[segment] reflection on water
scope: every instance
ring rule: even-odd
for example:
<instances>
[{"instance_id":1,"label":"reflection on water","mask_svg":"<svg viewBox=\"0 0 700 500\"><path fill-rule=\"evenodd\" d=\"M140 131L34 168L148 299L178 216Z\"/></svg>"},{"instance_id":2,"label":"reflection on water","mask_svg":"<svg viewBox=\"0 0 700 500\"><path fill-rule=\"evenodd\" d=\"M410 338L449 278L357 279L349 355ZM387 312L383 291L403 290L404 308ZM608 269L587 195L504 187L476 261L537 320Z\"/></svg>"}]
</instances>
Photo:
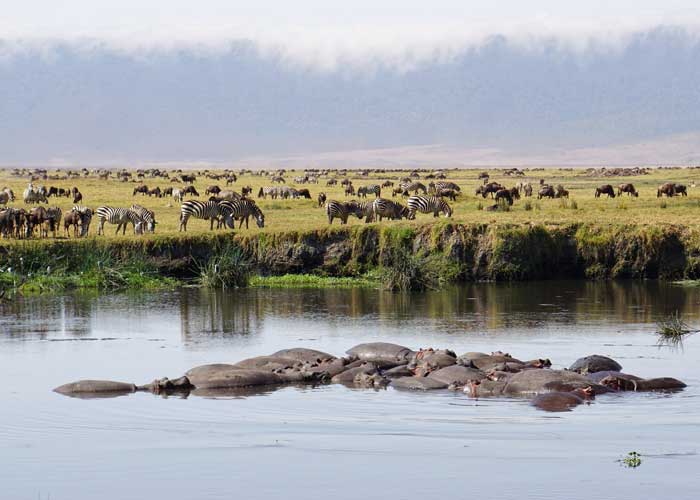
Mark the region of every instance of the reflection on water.
<instances>
[{"instance_id":1,"label":"reflection on water","mask_svg":"<svg viewBox=\"0 0 700 500\"><path fill-rule=\"evenodd\" d=\"M700 321L700 290L653 282L598 283L544 282L520 284L472 284L437 292L404 295L371 290L182 290L153 294L36 296L0 303L0 423L0 499L69 499L73 500L278 498L301 499L330 496L340 500L461 496L456 491L479 497L551 499L695 498L699 489L700 395L700 336L689 338L684 350L658 349L653 334L655 319L677 310L694 326ZM412 347L448 347L460 352L505 349L524 360L548 356L559 368L586 354L601 353L619 360L626 371L649 377L674 376L689 385L677 394L631 393L599 396L593 403L556 416L536 410L523 400L490 399L474 400L459 392L439 391L423 394L393 390L349 389L340 385L263 388L251 391L195 391L190 395L157 396L141 392L108 399L65 398L50 389L81 378L111 379L142 384L163 376L176 377L198 364L234 361L294 346L316 348L336 355L363 341L399 342ZM642 453L644 463L637 471L622 470L616 461L633 449ZM416 470L423 474L418 481L405 478Z\"/></svg>"},{"instance_id":2,"label":"reflection on water","mask_svg":"<svg viewBox=\"0 0 700 500\"><path fill-rule=\"evenodd\" d=\"M174 319L179 318L179 330L184 341L198 338L252 335L261 330L266 320L272 318L277 322L286 318L318 320L339 325L348 320L385 321L396 325L433 321L448 329L480 329L535 328L544 324L570 324L600 320L624 323L649 323L676 310L691 320L700 313L700 289L656 282L536 282L512 284L471 284L434 292L415 294L402 294L363 289L262 289L215 291L194 289L162 294L128 294L106 297L80 293L57 297L52 296L20 297L13 301L0 303L0 327L9 337L27 335L43 338L56 334L80 337L90 335L96 328L109 330L141 322L152 323L166 319L172 329Z\"/></svg>"}]
</instances>

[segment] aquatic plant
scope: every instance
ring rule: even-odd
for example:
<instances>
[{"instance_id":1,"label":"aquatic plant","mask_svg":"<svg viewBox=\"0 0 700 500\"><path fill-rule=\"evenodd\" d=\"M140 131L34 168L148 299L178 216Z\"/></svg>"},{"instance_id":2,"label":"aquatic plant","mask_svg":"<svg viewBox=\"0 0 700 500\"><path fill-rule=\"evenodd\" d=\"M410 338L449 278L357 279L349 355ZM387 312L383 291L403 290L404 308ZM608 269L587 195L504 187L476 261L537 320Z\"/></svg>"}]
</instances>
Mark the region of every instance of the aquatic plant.
<instances>
[{"instance_id":1,"label":"aquatic plant","mask_svg":"<svg viewBox=\"0 0 700 500\"><path fill-rule=\"evenodd\" d=\"M641 466L642 462L641 457L642 455L635 451L631 451L627 455L618 461L623 465L628 468L636 468Z\"/></svg>"},{"instance_id":2,"label":"aquatic plant","mask_svg":"<svg viewBox=\"0 0 700 500\"><path fill-rule=\"evenodd\" d=\"M251 262L240 247L232 245L226 245L220 249L211 257L205 262L199 265L199 271L197 281L199 285L208 288L234 288L247 287L252 270Z\"/></svg>"},{"instance_id":3,"label":"aquatic plant","mask_svg":"<svg viewBox=\"0 0 700 500\"><path fill-rule=\"evenodd\" d=\"M682 346L683 340L686 336L697 332L699 330L692 330L686 322L682 318L679 312L675 311L674 313L657 321L657 332L658 337L657 342L658 346L667 345L674 347Z\"/></svg>"}]
</instances>

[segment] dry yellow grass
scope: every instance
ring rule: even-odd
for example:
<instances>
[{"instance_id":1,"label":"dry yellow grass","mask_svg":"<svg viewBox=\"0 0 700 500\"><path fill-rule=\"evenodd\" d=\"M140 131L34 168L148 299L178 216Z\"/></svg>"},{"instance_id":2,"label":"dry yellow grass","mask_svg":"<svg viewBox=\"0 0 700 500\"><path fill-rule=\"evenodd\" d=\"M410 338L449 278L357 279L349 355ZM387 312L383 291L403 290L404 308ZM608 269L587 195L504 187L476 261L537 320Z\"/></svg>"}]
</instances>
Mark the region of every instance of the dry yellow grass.
<instances>
[{"instance_id":1,"label":"dry yellow grass","mask_svg":"<svg viewBox=\"0 0 700 500\"><path fill-rule=\"evenodd\" d=\"M700 211L700 191L693 186L700 183L700 169L654 169L651 174L632 177L590 177L584 170L554 169L527 171L525 177L504 176L503 170L489 169L492 181L497 181L510 187L520 180L531 181L536 194L538 181L542 177L548 184L561 184L571 192L567 209L561 200L526 198L516 201L510 212L488 212L478 208L493 204L493 200L474 195L474 191L482 182L477 177L480 170L448 170L446 179L455 182L462 187L462 194L456 203L451 203L454 210L453 221L467 223L516 223L561 224L576 222L608 224L628 224L657 225L672 224L698 226ZM318 207L316 197L321 190L331 199L346 200L342 186L326 186L327 177L322 177L318 184L293 184L293 178L302 173L289 171L284 175L288 186L310 189L313 200L258 200L256 195L259 187L272 185L269 176L243 175L230 188L240 191L241 186L251 185L254 197L266 215L265 229L258 229L252 220L250 229L243 228L241 232L246 233L317 229L328 225L324 210ZM101 205L128 207L135 202L155 211L158 223L157 234L177 234L180 205L171 198L158 198L131 194L139 182L125 183L114 179L102 180L94 176L83 178L39 181L34 184L67 188L77 186L84 195L84 204L94 209ZM637 199L625 195L614 199L594 198L594 188L602 184L616 185L628 182L632 182L640 193ZM357 172L350 171L348 175L355 187L390 180L398 184L398 180L407 175L408 171L395 171L363 177ZM13 189L18 199L10 206L25 206L21 198L29 179L10 176L10 170L0 170L0 187L8 186ZM656 198L657 186L665 182L678 182L688 185L688 197ZM207 200L204 191L208 185L217 184L226 190L225 181L216 181L200 175L194 185L200 194L199 200ZM209 232L209 222L192 219L188 225L188 233ZM151 188L183 185L159 178L146 178L143 182ZM73 205L70 198L51 198L49 203L68 211ZM417 220L401 224L419 224L433 221L433 216L418 214ZM106 225L107 238L114 238L115 227ZM365 222L352 217L350 224L363 224ZM390 198L392 193L389 187L382 196ZM577 204L577 209L570 208L573 200ZM430 179L419 179L427 185ZM90 234L97 234L94 225ZM382 224L397 224L393 220ZM528 203L532 210L525 210Z\"/></svg>"}]
</instances>

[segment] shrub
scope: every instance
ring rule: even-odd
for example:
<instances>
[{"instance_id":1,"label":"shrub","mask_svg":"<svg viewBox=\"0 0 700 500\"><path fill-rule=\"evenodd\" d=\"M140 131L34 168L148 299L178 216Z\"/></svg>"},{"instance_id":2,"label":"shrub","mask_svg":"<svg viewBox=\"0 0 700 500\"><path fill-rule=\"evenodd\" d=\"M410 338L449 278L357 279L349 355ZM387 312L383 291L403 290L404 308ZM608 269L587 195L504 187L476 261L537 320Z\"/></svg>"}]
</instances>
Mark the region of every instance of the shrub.
<instances>
[{"instance_id":1,"label":"shrub","mask_svg":"<svg viewBox=\"0 0 700 500\"><path fill-rule=\"evenodd\" d=\"M241 248L231 245L227 245L220 250L215 254L205 263L199 265L199 276L197 280L199 285L208 288L220 288L224 289L228 288L247 287L252 269L250 260L245 255Z\"/></svg>"}]
</instances>

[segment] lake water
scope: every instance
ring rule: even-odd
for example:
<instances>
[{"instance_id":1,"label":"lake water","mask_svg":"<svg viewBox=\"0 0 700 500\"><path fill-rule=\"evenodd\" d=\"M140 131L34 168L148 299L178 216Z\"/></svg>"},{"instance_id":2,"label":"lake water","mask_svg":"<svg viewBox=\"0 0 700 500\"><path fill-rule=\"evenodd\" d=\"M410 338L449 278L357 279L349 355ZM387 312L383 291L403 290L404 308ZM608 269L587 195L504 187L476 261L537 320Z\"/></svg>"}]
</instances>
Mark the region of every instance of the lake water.
<instances>
[{"instance_id":1,"label":"lake water","mask_svg":"<svg viewBox=\"0 0 700 500\"><path fill-rule=\"evenodd\" d=\"M700 488L700 336L687 338L683 350L656 347L655 320L678 309L692 326L700 324L700 290L656 283L543 282L512 285L476 284L433 293L402 295L370 290L253 290L218 292L187 290L153 294L85 295L21 298L0 305L0 485L0 499L102 500L147 499L352 499L479 498L578 499L697 498ZM627 372L645 376L673 376L686 382L689 388L675 394L633 393L599 396L593 404L555 415L537 410L523 400L473 399L455 392L410 393L393 390L350 389L336 385L302 388L291 387L245 396L216 399L192 396L163 398L145 392L111 399L86 400L66 397L51 392L57 385L84 378L121 380L141 384L163 376L176 377L197 364L235 361L293 346L315 348L339 355L356 343L381 340L416 347L450 348L458 352L504 350L519 358L549 357L556 367L565 367L582 355L597 353L615 357ZM641 467L625 468L617 461L632 450L643 454Z\"/></svg>"}]
</instances>

